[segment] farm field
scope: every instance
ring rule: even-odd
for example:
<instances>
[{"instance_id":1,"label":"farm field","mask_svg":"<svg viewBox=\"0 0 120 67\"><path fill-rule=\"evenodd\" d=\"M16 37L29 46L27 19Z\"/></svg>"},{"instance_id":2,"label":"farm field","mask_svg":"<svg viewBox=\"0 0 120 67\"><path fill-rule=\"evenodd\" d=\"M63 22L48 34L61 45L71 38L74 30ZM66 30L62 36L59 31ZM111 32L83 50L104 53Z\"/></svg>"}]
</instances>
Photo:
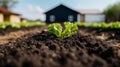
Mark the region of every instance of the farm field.
<instances>
[{"instance_id":1,"label":"farm field","mask_svg":"<svg viewBox=\"0 0 120 67\"><path fill-rule=\"evenodd\" d=\"M63 39L59 38L47 31L46 32L47 26L42 26L23 28L12 28L0 29L0 67L119 67L120 65L120 29L115 27L109 28L108 26L104 28L96 27L90 27L90 25L86 27L82 24L79 24L82 26L79 26L77 31L76 34L73 35L69 37ZM5 38L5 42L2 42L4 41L4 36ZM1 38L3 38L3 41L2 40Z\"/></svg>"}]
</instances>

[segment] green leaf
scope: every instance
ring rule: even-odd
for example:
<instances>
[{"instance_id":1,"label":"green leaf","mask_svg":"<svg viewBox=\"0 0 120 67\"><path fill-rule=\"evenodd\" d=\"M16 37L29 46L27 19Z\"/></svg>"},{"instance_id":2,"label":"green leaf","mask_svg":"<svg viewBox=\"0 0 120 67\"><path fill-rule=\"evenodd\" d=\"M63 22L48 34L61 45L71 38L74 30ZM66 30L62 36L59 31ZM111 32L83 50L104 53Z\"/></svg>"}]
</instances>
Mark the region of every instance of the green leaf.
<instances>
[{"instance_id":1,"label":"green leaf","mask_svg":"<svg viewBox=\"0 0 120 67\"><path fill-rule=\"evenodd\" d=\"M64 25L65 26L65 30L63 32L63 26L62 28L61 24L57 23L50 24L48 27L48 31L53 34L60 38L64 39L65 38L72 36L74 34L76 34L76 30L78 30L77 24L72 23L68 22L65 22Z\"/></svg>"},{"instance_id":2,"label":"green leaf","mask_svg":"<svg viewBox=\"0 0 120 67\"><path fill-rule=\"evenodd\" d=\"M61 37L62 30L62 26L60 24L56 23L52 24L51 23L48 27L48 31L57 36L57 37Z\"/></svg>"}]
</instances>

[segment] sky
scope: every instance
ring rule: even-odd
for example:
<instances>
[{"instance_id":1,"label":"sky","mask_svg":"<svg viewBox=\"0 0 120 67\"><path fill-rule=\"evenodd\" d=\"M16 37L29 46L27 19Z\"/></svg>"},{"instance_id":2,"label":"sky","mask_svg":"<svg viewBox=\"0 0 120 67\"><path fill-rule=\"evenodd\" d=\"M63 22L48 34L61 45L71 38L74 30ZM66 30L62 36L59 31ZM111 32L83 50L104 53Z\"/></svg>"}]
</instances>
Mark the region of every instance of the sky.
<instances>
[{"instance_id":1,"label":"sky","mask_svg":"<svg viewBox=\"0 0 120 67\"><path fill-rule=\"evenodd\" d=\"M63 4L75 10L86 9L98 9L102 11L104 11L105 8L108 7L108 6L120 1L120 0L18 0L18 4L13 8L12 7L12 11L16 12L22 15L20 16L31 20L33 20L40 19L44 21L45 20L45 16L44 12L45 12L59 5L59 4Z\"/></svg>"}]
</instances>

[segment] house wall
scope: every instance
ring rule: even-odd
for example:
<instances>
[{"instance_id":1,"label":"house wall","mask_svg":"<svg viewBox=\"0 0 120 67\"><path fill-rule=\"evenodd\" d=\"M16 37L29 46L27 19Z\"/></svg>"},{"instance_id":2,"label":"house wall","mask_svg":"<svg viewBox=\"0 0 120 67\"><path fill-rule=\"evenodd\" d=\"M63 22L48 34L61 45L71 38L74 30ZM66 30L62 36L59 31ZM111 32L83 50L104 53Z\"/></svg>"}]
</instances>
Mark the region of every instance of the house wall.
<instances>
[{"instance_id":1,"label":"house wall","mask_svg":"<svg viewBox=\"0 0 120 67\"><path fill-rule=\"evenodd\" d=\"M77 17L77 22L80 22L81 21L80 17L81 18L80 16L82 15L78 14Z\"/></svg>"},{"instance_id":2,"label":"house wall","mask_svg":"<svg viewBox=\"0 0 120 67\"><path fill-rule=\"evenodd\" d=\"M85 16L84 15L80 15L80 22L85 22Z\"/></svg>"},{"instance_id":3,"label":"house wall","mask_svg":"<svg viewBox=\"0 0 120 67\"><path fill-rule=\"evenodd\" d=\"M10 22L10 15L5 15L4 13L4 20L2 21L6 22Z\"/></svg>"},{"instance_id":4,"label":"house wall","mask_svg":"<svg viewBox=\"0 0 120 67\"><path fill-rule=\"evenodd\" d=\"M52 23L50 20L50 16L53 15L55 16L55 22L62 22L69 21L68 18L69 15L72 15L74 17L72 22L77 22L77 19L78 13L75 12L71 10L61 6L62 7L58 7L55 9L46 14L46 22L48 23Z\"/></svg>"},{"instance_id":5,"label":"house wall","mask_svg":"<svg viewBox=\"0 0 120 67\"><path fill-rule=\"evenodd\" d=\"M3 14L1 12L0 14L0 22L3 22L4 20Z\"/></svg>"},{"instance_id":6,"label":"house wall","mask_svg":"<svg viewBox=\"0 0 120 67\"><path fill-rule=\"evenodd\" d=\"M105 15L103 14L86 14L84 18L85 18L85 22L104 22L105 20Z\"/></svg>"},{"instance_id":7,"label":"house wall","mask_svg":"<svg viewBox=\"0 0 120 67\"><path fill-rule=\"evenodd\" d=\"M24 19L21 20L22 23L26 23L28 21Z\"/></svg>"},{"instance_id":8,"label":"house wall","mask_svg":"<svg viewBox=\"0 0 120 67\"><path fill-rule=\"evenodd\" d=\"M20 22L20 17L16 15L11 15L10 18L10 22Z\"/></svg>"}]
</instances>

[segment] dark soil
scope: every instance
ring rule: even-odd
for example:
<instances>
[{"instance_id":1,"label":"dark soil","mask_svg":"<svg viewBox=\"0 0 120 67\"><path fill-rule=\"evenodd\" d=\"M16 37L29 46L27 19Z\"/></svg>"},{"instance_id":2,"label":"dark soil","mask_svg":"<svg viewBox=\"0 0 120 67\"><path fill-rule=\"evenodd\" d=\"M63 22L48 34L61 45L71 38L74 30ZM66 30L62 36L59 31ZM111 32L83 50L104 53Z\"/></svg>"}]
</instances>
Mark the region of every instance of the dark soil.
<instances>
[{"instance_id":1,"label":"dark soil","mask_svg":"<svg viewBox=\"0 0 120 67\"><path fill-rule=\"evenodd\" d=\"M80 28L80 29L76 35L74 35L71 37L64 39L57 38L57 37L45 31L41 32L42 33L37 32L33 34L29 34L17 39L17 40L9 42L8 44L0 46L0 67L119 67L120 65L119 46L114 47L114 46L113 42L115 42L119 43L119 38L116 32L120 33L119 32L119 30L115 31L115 32L112 30L106 32L105 30L98 29L94 29ZM103 38L97 37L99 36L103 37L102 36L102 34L104 34ZM113 35L114 33L114 37ZM111 41L112 39L113 41Z\"/></svg>"},{"instance_id":2,"label":"dark soil","mask_svg":"<svg viewBox=\"0 0 120 67\"><path fill-rule=\"evenodd\" d=\"M33 33L41 31L41 29L45 28L47 26L40 26L36 27L30 27L24 28L26 27L22 28L18 28L20 29L14 28L12 28L0 29L0 45L2 45L8 43L8 42L16 39L21 37L22 36L27 35L25 34Z\"/></svg>"}]
</instances>

